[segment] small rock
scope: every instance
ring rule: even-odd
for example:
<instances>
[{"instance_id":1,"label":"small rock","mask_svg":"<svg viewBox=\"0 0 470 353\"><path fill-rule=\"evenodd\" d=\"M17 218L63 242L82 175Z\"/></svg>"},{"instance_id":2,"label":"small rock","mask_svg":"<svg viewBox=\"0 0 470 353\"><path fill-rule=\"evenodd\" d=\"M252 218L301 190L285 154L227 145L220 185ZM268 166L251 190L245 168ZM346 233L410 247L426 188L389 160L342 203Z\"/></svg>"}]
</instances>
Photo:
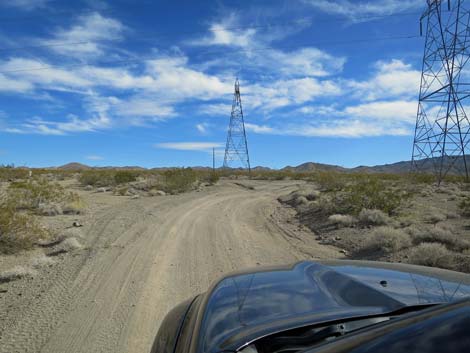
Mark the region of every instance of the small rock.
<instances>
[{"instance_id":1,"label":"small rock","mask_svg":"<svg viewBox=\"0 0 470 353\"><path fill-rule=\"evenodd\" d=\"M88 185L83 188L87 191L92 191L93 190L93 186L92 185Z\"/></svg>"},{"instance_id":2,"label":"small rock","mask_svg":"<svg viewBox=\"0 0 470 353\"><path fill-rule=\"evenodd\" d=\"M334 239L337 241L340 241L342 238L338 236L337 235Z\"/></svg>"},{"instance_id":3,"label":"small rock","mask_svg":"<svg viewBox=\"0 0 470 353\"><path fill-rule=\"evenodd\" d=\"M347 251L343 249L342 249L340 250L339 251L339 252L346 255L347 253Z\"/></svg>"},{"instance_id":4,"label":"small rock","mask_svg":"<svg viewBox=\"0 0 470 353\"><path fill-rule=\"evenodd\" d=\"M103 193L107 191L107 189L105 187L101 187L97 189L96 192L101 193Z\"/></svg>"},{"instance_id":5,"label":"small rock","mask_svg":"<svg viewBox=\"0 0 470 353\"><path fill-rule=\"evenodd\" d=\"M140 195L136 194L134 195L133 196L132 194L131 199L139 199L140 197Z\"/></svg>"},{"instance_id":6,"label":"small rock","mask_svg":"<svg viewBox=\"0 0 470 353\"><path fill-rule=\"evenodd\" d=\"M82 227L83 225L77 221L74 221L72 225L74 226L72 227Z\"/></svg>"}]
</instances>

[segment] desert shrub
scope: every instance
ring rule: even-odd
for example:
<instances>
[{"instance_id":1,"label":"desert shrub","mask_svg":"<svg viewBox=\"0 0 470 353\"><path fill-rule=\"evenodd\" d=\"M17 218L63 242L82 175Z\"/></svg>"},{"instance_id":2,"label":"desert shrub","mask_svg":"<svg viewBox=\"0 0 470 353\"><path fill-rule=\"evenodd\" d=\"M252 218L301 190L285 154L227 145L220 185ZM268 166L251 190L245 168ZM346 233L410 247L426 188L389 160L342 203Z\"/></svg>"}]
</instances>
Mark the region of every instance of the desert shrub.
<instances>
[{"instance_id":1,"label":"desert shrub","mask_svg":"<svg viewBox=\"0 0 470 353\"><path fill-rule=\"evenodd\" d=\"M23 249L29 249L37 240L48 237L48 232L39 224L34 216L21 212L17 211L16 205L12 204L10 200L4 200L0 205L0 253L13 253Z\"/></svg>"},{"instance_id":2,"label":"desert shrub","mask_svg":"<svg viewBox=\"0 0 470 353\"><path fill-rule=\"evenodd\" d=\"M362 209L374 209L382 211L388 214L392 214L400 205L407 196L406 192L398 192L387 187L387 185L381 180L374 178L363 179L346 187L345 192L338 201L338 206L343 208L344 213L359 214Z\"/></svg>"},{"instance_id":3,"label":"desert shrub","mask_svg":"<svg viewBox=\"0 0 470 353\"><path fill-rule=\"evenodd\" d=\"M432 224L437 224L437 223L445 221L447 218L446 214L444 214L441 210L435 209L430 209L429 211L428 209L428 214L425 215L425 221Z\"/></svg>"},{"instance_id":4,"label":"desert shrub","mask_svg":"<svg viewBox=\"0 0 470 353\"><path fill-rule=\"evenodd\" d=\"M470 242L467 240L446 229L439 227L432 227L430 228L419 231L415 231L412 235L412 240L414 244L429 243L437 243L445 245L448 249L462 252L465 250L470 248Z\"/></svg>"},{"instance_id":5,"label":"desert shrub","mask_svg":"<svg viewBox=\"0 0 470 353\"><path fill-rule=\"evenodd\" d=\"M29 170L26 168L16 168L12 165L8 165L4 166L0 166L0 181L11 181L20 179L24 179L28 178L29 174Z\"/></svg>"},{"instance_id":6,"label":"desert shrub","mask_svg":"<svg viewBox=\"0 0 470 353\"><path fill-rule=\"evenodd\" d=\"M416 247L411 250L409 256L409 262L413 264L419 265L452 269L455 265L452 260L452 254L443 244L437 243L422 243Z\"/></svg>"},{"instance_id":7,"label":"desert shrub","mask_svg":"<svg viewBox=\"0 0 470 353\"><path fill-rule=\"evenodd\" d=\"M356 222L355 218L349 215L347 215L335 214L328 217L328 220L332 223L336 224L338 226L349 227L353 226Z\"/></svg>"},{"instance_id":8,"label":"desert shrub","mask_svg":"<svg viewBox=\"0 0 470 353\"><path fill-rule=\"evenodd\" d=\"M370 209L362 209L359 214L358 218L361 224L366 225L384 225L388 223L389 219L388 215L381 211L382 210Z\"/></svg>"},{"instance_id":9,"label":"desert shrub","mask_svg":"<svg viewBox=\"0 0 470 353\"><path fill-rule=\"evenodd\" d=\"M114 172L109 170L87 170L81 172L78 178L78 180L81 184L85 186L89 185L102 187L105 186L113 185L115 181L114 178Z\"/></svg>"},{"instance_id":10,"label":"desert shrub","mask_svg":"<svg viewBox=\"0 0 470 353\"><path fill-rule=\"evenodd\" d=\"M387 253L392 253L411 246L412 244L411 237L406 233L400 230L389 227L380 227L375 229L368 240L364 243L364 249L368 250L377 251L381 251Z\"/></svg>"},{"instance_id":11,"label":"desert shrub","mask_svg":"<svg viewBox=\"0 0 470 353\"><path fill-rule=\"evenodd\" d=\"M118 185L135 181L137 178L137 174L131 171L117 171L114 175L114 182L117 186Z\"/></svg>"},{"instance_id":12,"label":"desert shrub","mask_svg":"<svg viewBox=\"0 0 470 353\"><path fill-rule=\"evenodd\" d=\"M193 188L198 179L195 171L190 168L180 168L174 169L167 170L163 173L164 181L161 186L162 190L168 193L178 193L187 191Z\"/></svg>"},{"instance_id":13,"label":"desert shrub","mask_svg":"<svg viewBox=\"0 0 470 353\"><path fill-rule=\"evenodd\" d=\"M207 181L212 185L217 183L219 181L220 177L220 175L216 172L212 173L210 173Z\"/></svg>"},{"instance_id":14,"label":"desert shrub","mask_svg":"<svg viewBox=\"0 0 470 353\"><path fill-rule=\"evenodd\" d=\"M421 173L409 173L408 175L407 173L408 180L414 183L419 184L432 184L436 182L436 178L435 175L431 174Z\"/></svg>"},{"instance_id":15,"label":"desert shrub","mask_svg":"<svg viewBox=\"0 0 470 353\"><path fill-rule=\"evenodd\" d=\"M6 197L9 203L19 210L30 210L42 214L48 215L61 214L61 206L68 203L77 203L81 201L77 193L67 192L63 187L56 183L51 183L43 179L39 179L37 180L30 180L22 182L12 182L8 189Z\"/></svg>"},{"instance_id":16,"label":"desert shrub","mask_svg":"<svg viewBox=\"0 0 470 353\"><path fill-rule=\"evenodd\" d=\"M62 210L64 214L69 214L74 215L81 214L85 211L86 206L82 199L80 198L78 194L74 193L69 193L68 196L67 200L65 200L63 206L62 205Z\"/></svg>"},{"instance_id":17,"label":"desert shrub","mask_svg":"<svg viewBox=\"0 0 470 353\"><path fill-rule=\"evenodd\" d=\"M329 192L340 191L345 187L346 183L346 177L347 177L344 173L332 172L316 172L309 178L313 181L319 186L322 191Z\"/></svg>"},{"instance_id":18,"label":"desert shrub","mask_svg":"<svg viewBox=\"0 0 470 353\"><path fill-rule=\"evenodd\" d=\"M202 182L212 185L216 184L220 179L221 174L217 171L199 171L201 172L197 173L197 178Z\"/></svg>"},{"instance_id":19,"label":"desert shrub","mask_svg":"<svg viewBox=\"0 0 470 353\"><path fill-rule=\"evenodd\" d=\"M40 205L50 203L63 201L66 197L66 191L58 184L49 183L49 182L43 179L31 180L23 182L12 182L8 189L8 197L15 201L16 207L19 209L27 209L31 210L38 209Z\"/></svg>"},{"instance_id":20,"label":"desert shrub","mask_svg":"<svg viewBox=\"0 0 470 353\"><path fill-rule=\"evenodd\" d=\"M470 217L470 196L466 196L458 205L460 214L465 217Z\"/></svg>"}]
</instances>

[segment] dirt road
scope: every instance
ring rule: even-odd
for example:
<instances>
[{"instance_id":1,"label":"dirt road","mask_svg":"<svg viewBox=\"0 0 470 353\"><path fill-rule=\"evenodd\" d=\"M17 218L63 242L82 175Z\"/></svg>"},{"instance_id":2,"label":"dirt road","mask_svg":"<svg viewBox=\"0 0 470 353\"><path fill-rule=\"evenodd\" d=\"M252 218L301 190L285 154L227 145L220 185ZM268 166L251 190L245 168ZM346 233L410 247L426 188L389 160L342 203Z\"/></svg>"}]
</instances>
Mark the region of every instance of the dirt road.
<instances>
[{"instance_id":1,"label":"dirt road","mask_svg":"<svg viewBox=\"0 0 470 353\"><path fill-rule=\"evenodd\" d=\"M301 259L339 257L337 249L318 245L310 234L305 233L283 219L289 211L282 208L276 200L277 196L295 189L295 182L244 182L240 184L230 181L222 181L218 185L204 190L181 195L130 200L104 209L89 220L90 224L85 227L84 249L65 255L56 266L30 281L27 288L22 287L21 300L14 304L5 297L0 302L0 349L0 353L29 352L58 353L91 352L112 352L147 353L164 315L177 303L204 290L216 279L224 273L249 267L294 262ZM16 295L14 287L7 295Z\"/></svg>"}]
</instances>

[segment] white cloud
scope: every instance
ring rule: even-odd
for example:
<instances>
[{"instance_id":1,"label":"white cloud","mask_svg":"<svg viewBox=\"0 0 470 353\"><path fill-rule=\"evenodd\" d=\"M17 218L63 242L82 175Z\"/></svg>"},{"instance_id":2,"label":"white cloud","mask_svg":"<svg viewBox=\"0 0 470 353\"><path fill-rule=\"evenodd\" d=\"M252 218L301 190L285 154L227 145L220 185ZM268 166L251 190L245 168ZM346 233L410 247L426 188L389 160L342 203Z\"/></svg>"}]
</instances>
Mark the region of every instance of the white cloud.
<instances>
[{"instance_id":1,"label":"white cloud","mask_svg":"<svg viewBox=\"0 0 470 353\"><path fill-rule=\"evenodd\" d=\"M306 3L317 9L327 13L344 16L354 20L365 20L364 17L369 16L379 16L405 12L416 9L422 9L425 5L423 1L419 0L383 0L365 1L337 0L333 1L327 0L302 0Z\"/></svg>"},{"instance_id":2,"label":"white cloud","mask_svg":"<svg viewBox=\"0 0 470 353\"><path fill-rule=\"evenodd\" d=\"M249 131L260 134L265 134L272 133L276 130L271 127L264 125L260 125L249 123L245 123L245 127L247 131Z\"/></svg>"},{"instance_id":3,"label":"white cloud","mask_svg":"<svg viewBox=\"0 0 470 353\"><path fill-rule=\"evenodd\" d=\"M44 7L49 0L8 0L1 3L0 6L9 7L13 7L29 11L37 8Z\"/></svg>"},{"instance_id":4,"label":"white cloud","mask_svg":"<svg viewBox=\"0 0 470 353\"><path fill-rule=\"evenodd\" d=\"M213 148L219 148L223 146L223 143L206 142L172 142L170 143L159 143L154 145L154 147L158 148L178 150L187 151L209 151Z\"/></svg>"},{"instance_id":5,"label":"white cloud","mask_svg":"<svg viewBox=\"0 0 470 353\"><path fill-rule=\"evenodd\" d=\"M33 90L33 85L31 82L20 80L11 79L7 77L4 75L0 74L0 91L18 93L22 93Z\"/></svg>"},{"instance_id":6,"label":"white cloud","mask_svg":"<svg viewBox=\"0 0 470 353\"><path fill-rule=\"evenodd\" d=\"M341 72L346 61L346 57L336 57L316 48L308 47L289 52L277 50L269 50L265 52L254 53L255 60L252 58L248 60L262 67L270 67L279 72L285 76L294 77L310 76L319 77L327 76Z\"/></svg>"},{"instance_id":7,"label":"white cloud","mask_svg":"<svg viewBox=\"0 0 470 353\"><path fill-rule=\"evenodd\" d=\"M310 77L299 79L280 80L264 85L259 84L249 85L244 89L245 95L244 102L247 107L254 109L259 108L268 111L296 104L300 104L311 101L320 97L332 97L341 95L342 91L341 86L330 80L320 80Z\"/></svg>"},{"instance_id":8,"label":"white cloud","mask_svg":"<svg viewBox=\"0 0 470 353\"><path fill-rule=\"evenodd\" d=\"M401 123L401 122L413 124L416 120L417 108L417 101L379 101L376 102L347 107L344 111L344 115L359 118L365 118Z\"/></svg>"},{"instance_id":9,"label":"white cloud","mask_svg":"<svg viewBox=\"0 0 470 353\"><path fill-rule=\"evenodd\" d=\"M210 35L188 42L193 45L208 46L218 45L225 46L245 47L250 47L254 45L254 37L256 34L256 29L245 29L238 24L239 22L237 16L233 13L222 21L213 23L209 26ZM238 29L237 26L240 26Z\"/></svg>"},{"instance_id":10,"label":"white cloud","mask_svg":"<svg viewBox=\"0 0 470 353\"><path fill-rule=\"evenodd\" d=\"M93 161L99 161L104 160L104 157L97 155L87 155L89 156L85 156L85 159Z\"/></svg>"},{"instance_id":11,"label":"white cloud","mask_svg":"<svg viewBox=\"0 0 470 353\"><path fill-rule=\"evenodd\" d=\"M374 100L383 98L400 97L410 97L417 98L419 87L421 72L412 68L411 65L407 64L400 60L392 60L387 62L380 61L374 65L377 71L372 78L366 81L357 81L351 80L345 83L351 90L356 91L357 96L367 100Z\"/></svg>"},{"instance_id":12,"label":"white cloud","mask_svg":"<svg viewBox=\"0 0 470 353\"><path fill-rule=\"evenodd\" d=\"M231 104L217 103L213 103L209 104L205 104L201 105L197 112L200 114L214 116L218 116L225 117L230 116L232 106Z\"/></svg>"},{"instance_id":13,"label":"white cloud","mask_svg":"<svg viewBox=\"0 0 470 353\"><path fill-rule=\"evenodd\" d=\"M98 56L103 54L103 49L102 44L106 42L113 41L121 39L121 35L125 28L120 22L114 19L105 17L96 12L82 16L77 21L70 29L58 29L52 38L41 41L41 44L50 45L52 50L63 55L69 55L74 57L81 56ZM73 45L54 45L58 43L77 43Z\"/></svg>"},{"instance_id":14,"label":"white cloud","mask_svg":"<svg viewBox=\"0 0 470 353\"><path fill-rule=\"evenodd\" d=\"M198 123L200 124L196 124L196 128L199 133L203 134L207 134L210 126L208 123Z\"/></svg>"},{"instance_id":15,"label":"white cloud","mask_svg":"<svg viewBox=\"0 0 470 353\"><path fill-rule=\"evenodd\" d=\"M63 135L80 132L92 132L112 127L111 126L111 119L103 115L98 115L94 117L86 119L82 119L73 115L69 115L65 121L55 121L47 120L37 117L26 121L17 125L9 126L3 130L10 133L27 134L56 135Z\"/></svg>"},{"instance_id":16,"label":"white cloud","mask_svg":"<svg viewBox=\"0 0 470 353\"><path fill-rule=\"evenodd\" d=\"M155 85L154 90L158 90L167 96L174 99L189 98L196 98L204 100L219 98L226 94L231 94L233 90L232 84L227 81L223 81L217 76L205 74L205 73L188 67L188 61L187 57L169 57L152 60L147 63L147 71L151 76L155 77Z\"/></svg>"},{"instance_id":17,"label":"white cloud","mask_svg":"<svg viewBox=\"0 0 470 353\"><path fill-rule=\"evenodd\" d=\"M41 86L41 87L53 90L62 87L83 88L91 86L92 82L84 78L79 74L73 70L68 70L48 65L38 60L22 58L10 58L9 60L0 62L0 71L4 72L6 79L10 80L16 80L25 88L31 89L34 86Z\"/></svg>"}]
</instances>

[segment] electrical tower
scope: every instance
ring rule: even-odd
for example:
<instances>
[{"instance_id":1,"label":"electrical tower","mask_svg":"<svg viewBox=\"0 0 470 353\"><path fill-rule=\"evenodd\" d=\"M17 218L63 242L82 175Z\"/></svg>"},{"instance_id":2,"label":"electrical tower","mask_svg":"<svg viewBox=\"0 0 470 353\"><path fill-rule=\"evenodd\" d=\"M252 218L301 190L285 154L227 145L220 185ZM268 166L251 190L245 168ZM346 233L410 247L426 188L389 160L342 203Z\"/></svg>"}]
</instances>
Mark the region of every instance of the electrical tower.
<instances>
[{"instance_id":1,"label":"electrical tower","mask_svg":"<svg viewBox=\"0 0 470 353\"><path fill-rule=\"evenodd\" d=\"M230 121L227 138L224 161L224 168L228 168L233 166L233 162L240 162L242 167L246 169L251 173L251 169L249 157L247 141L244 120L241 98L238 77L235 82L235 88Z\"/></svg>"},{"instance_id":2,"label":"electrical tower","mask_svg":"<svg viewBox=\"0 0 470 353\"><path fill-rule=\"evenodd\" d=\"M426 36L417 116L412 159L413 171L420 171L433 170L439 184L449 172L465 175L468 181L470 170L470 160L466 158L469 153L470 131L470 123L465 110L470 104L470 74L468 62L470 58L470 30L469 26L470 16L470 0L443 1L439 0L427 0L427 8L421 18L421 26L426 20Z\"/></svg>"}]
</instances>

